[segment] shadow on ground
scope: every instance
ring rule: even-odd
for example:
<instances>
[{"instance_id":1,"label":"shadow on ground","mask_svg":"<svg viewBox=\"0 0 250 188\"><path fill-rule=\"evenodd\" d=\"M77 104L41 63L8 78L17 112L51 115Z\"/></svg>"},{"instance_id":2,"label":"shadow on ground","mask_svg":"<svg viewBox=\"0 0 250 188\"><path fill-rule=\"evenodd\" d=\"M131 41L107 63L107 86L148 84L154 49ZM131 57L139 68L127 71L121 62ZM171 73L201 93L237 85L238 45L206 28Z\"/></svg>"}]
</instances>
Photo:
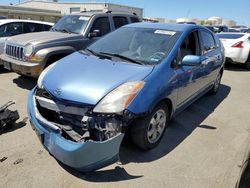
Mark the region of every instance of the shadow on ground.
<instances>
[{"instance_id":1,"label":"shadow on ground","mask_svg":"<svg viewBox=\"0 0 250 188\"><path fill-rule=\"evenodd\" d=\"M12 71L9 71L6 69L1 65L0 66L0 74L10 73Z\"/></svg>"},{"instance_id":2,"label":"shadow on ground","mask_svg":"<svg viewBox=\"0 0 250 188\"><path fill-rule=\"evenodd\" d=\"M20 76L18 77L14 79L13 78L13 83L14 83L19 87L23 89L25 89L30 90L34 88L37 82L37 79L25 76Z\"/></svg>"},{"instance_id":3,"label":"shadow on ground","mask_svg":"<svg viewBox=\"0 0 250 188\"><path fill-rule=\"evenodd\" d=\"M96 171L93 172L83 173L73 169L59 162L60 165L67 171L71 174L83 180L91 182L115 182L128 180L135 179L143 177L142 175L138 176L136 176L128 174L124 168L117 166L113 169Z\"/></svg>"},{"instance_id":4,"label":"shadow on ground","mask_svg":"<svg viewBox=\"0 0 250 188\"><path fill-rule=\"evenodd\" d=\"M210 131L216 131L216 127L212 125L205 125L201 124L216 108L228 95L230 92L231 88L225 85L221 85L221 87L216 96L208 96L206 95L199 99L194 103L182 112L174 119L170 123L166 130L165 134L160 143L157 147L151 150L146 152L136 148L128 139L123 142L120 151L120 160L122 164L126 164L132 162L139 163L146 162L150 162L158 159L165 156L177 147L182 142L197 128L206 129Z\"/></svg>"},{"instance_id":5,"label":"shadow on ground","mask_svg":"<svg viewBox=\"0 0 250 188\"><path fill-rule=\"evenodd\" d=\"M201 124L216 108L228 95L230 92L231 88L225 85L221 85L219 92L214 96L208 96L206 95L198 100L193 104L181 113L173 120L170 123L167 129L163 138L160 143L156 148L149 151L143 151L138 149L132 144L128 138L124 140L121 146L120 151L120 162L123 164L127 164L131 162L138 163L150 162L158 159L165 156L176 148L180 144L197 128L206 129L210 131L216 131L216 127L212 125L207 125ZM135 176L128 174L124 168L118 166L114 169L108 170L100 170L95 172L87 173L82 173L75 170L60 163L59 163L63 168L71 174L77 177L86 181L95 182L110 182L123 181L143 177L143 175L139 176Z\"/></svg>"}]
</instances>

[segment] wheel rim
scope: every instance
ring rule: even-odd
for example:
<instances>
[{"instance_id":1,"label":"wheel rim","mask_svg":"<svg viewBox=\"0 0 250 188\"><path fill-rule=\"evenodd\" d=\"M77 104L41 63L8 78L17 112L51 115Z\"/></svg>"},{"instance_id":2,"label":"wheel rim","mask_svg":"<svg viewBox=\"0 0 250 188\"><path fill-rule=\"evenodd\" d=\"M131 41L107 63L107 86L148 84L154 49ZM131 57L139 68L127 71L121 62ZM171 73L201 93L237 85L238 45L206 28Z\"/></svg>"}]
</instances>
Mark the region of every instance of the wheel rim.
<instances>
[{"instance_id":1,"label":"wheel rim","mask_svg":"<svg viewBox=\"0 0 250 188\"><path fill-rule=\"evenodd\" d=\"M218 75L215 81L214 86L214 91L216 92L218 89L220 85L221 78L221 74L218 74Z\"/></svg>"},{"instance_id":2,"label":"wheel rim","mask_svg":"<svg viewBox=\"0 0 250 188\"><path fill-rule=\"evenodd\" d=\"M161 137L164 131L166 124L166 114L164 110L160 109L153 115L150 121L148 128L147 136L149 143L155 144Z\"/></svg>"}]
</instances>

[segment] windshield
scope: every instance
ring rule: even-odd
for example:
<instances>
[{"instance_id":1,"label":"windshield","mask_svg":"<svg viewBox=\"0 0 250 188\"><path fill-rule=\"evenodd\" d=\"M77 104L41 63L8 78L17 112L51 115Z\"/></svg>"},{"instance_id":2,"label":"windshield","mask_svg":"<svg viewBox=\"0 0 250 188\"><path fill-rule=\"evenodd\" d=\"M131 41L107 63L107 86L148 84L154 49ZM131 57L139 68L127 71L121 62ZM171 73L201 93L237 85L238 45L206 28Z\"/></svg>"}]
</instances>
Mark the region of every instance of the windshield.
<instances>
[{"instance_id":1,"label":"windshield","mask_svg":"<svg viewBox=\"0 0 250 188\"><path fill-rule=\"evenodd\" d=\"M87 50L95 53L96 54L106 55L112 57L119 58L128 61L132 63L144 64L148 64L152 65L160 63L168 54L170 50L174 44L173 39L176 39L176 37L172 37L177 33L174 31L163 30L159 29L145 28L123 27L111 33L89 46Z\"/></svg>"},{"instance_id":2,"label":"windshield","mask_svg":"<svg viewBox=\"0 0 250 188\"><path fill-rule=\"evenodd\" d=\"M63 17L53 26L52 31L58 31L62 32L75 33L80 34L85 28L87 24L90 17L78 15L68 15Z\"/></svg>"}]
</instances>

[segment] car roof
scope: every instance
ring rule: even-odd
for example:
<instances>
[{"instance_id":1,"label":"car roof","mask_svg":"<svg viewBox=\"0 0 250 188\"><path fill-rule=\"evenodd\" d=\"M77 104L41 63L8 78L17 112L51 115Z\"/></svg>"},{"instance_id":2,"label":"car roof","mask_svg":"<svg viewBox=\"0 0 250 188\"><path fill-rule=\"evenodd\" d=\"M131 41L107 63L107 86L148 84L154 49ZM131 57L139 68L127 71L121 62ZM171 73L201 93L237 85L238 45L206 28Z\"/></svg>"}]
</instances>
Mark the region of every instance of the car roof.
<instances>
[{"instance_id":1,"label":"car roof","mask_svg":"<svg viewBox=\"0 0 250 188\"><path fill-rule=\"evenodd\" d=\"M223 35L243 35L240 37L236 39L240 39L239 38L243 40L249 37L250 37L250 33L235 32L222 32L217 34L218 35L222 34Z\"/></svg>"},{"instance_id":2,"label":"car roof","mask_svg":"<svg viewBox=\"0 0 250 188\"><path fill-rule=\"evenodd\" d=\"M167 30L171 30L185 32L183 31L191 30L199 28L205 28L207 30L206 28L198 25L192 24L175 24L159 23L142 22L140 23L135 23L123 26L124 27L130 27L145 28L160 29Z\"/></svg>"},{"instance_id":3,"label":"car roof","mask_svg":"<svg viewBox=\"0 0 250 188\"><path fill-rule=\"evenodd\" d=\"M53 26L54 24L55 23L47 22L32 20L18 19L1 19L0 21L0 25L13 22L20 22L35 23L44 24Z\"/></svg>"},{"instance_id":4,"label":"car roof","mask_svg":"<svg viewBox=\"0 0 250 188\"><path fill-rule=\"evenodd\" d=\"M221 32L217 34L230 34L235 35L233 34L237 35L241 34L242 35L250 35L250 33L236 32Z\"/></svg>"},{"instance_id":5,"label":"car roof","mask_svg":"<svg viewBox=\"0 0 250 188\"><path fill-rule=\"evenodd\" d=\"M133 16L137 16L136 14L128 12L121 12L123 11L117 12L101 12L89 11L85 11L87 12L73 13L68 15L75 15L86 16L90 16L88 17L95 15L111 15L109 14L114 15L124 15Z\"/></svg>"}]
</instances>

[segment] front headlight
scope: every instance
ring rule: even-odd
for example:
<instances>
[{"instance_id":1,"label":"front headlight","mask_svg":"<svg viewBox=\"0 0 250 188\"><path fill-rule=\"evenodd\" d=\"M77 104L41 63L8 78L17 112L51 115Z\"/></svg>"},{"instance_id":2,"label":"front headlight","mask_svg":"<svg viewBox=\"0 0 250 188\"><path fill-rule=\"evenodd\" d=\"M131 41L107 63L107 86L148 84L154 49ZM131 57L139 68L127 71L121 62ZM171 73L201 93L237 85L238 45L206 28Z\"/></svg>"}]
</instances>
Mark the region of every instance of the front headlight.
<instances>
[{"instance_id":1,"label":"front headlight","mask_svg":"<svg viewBox=\"0 0 250 188\"><path fill-rule=\"evenodd\" d=\"M136 96L143 87L144 87L145 83L144 81L135 81L131 82L128 82L123 84L119 86L104 97L97 105L94 109L93 111L97 113L119 113L121 112L128 107L131 102Z\"/></svg>"},{"instance_id":2,"label":"front headlight","mask_svg":"<svg viewBox=\"0 0 250 188\"><path fill-rule=\"evenodd\" d=\"M25 57L29 57L33 54L34 48L32 44L29 44L25 46L23 52L23 53Z\"/></svg>"},{"instance_id":3,"label":"front headlight","mask_svg":"<svg viewBox=\"0 0 250 188\"><path fill-rule=\"evenodd\" d=\"M46 68L43 70L38 79L37 84L39 88L43 88L42 83L42 81L47 72L56 64L56 62L50 65Z\"/></svg>"}]
</instances>

